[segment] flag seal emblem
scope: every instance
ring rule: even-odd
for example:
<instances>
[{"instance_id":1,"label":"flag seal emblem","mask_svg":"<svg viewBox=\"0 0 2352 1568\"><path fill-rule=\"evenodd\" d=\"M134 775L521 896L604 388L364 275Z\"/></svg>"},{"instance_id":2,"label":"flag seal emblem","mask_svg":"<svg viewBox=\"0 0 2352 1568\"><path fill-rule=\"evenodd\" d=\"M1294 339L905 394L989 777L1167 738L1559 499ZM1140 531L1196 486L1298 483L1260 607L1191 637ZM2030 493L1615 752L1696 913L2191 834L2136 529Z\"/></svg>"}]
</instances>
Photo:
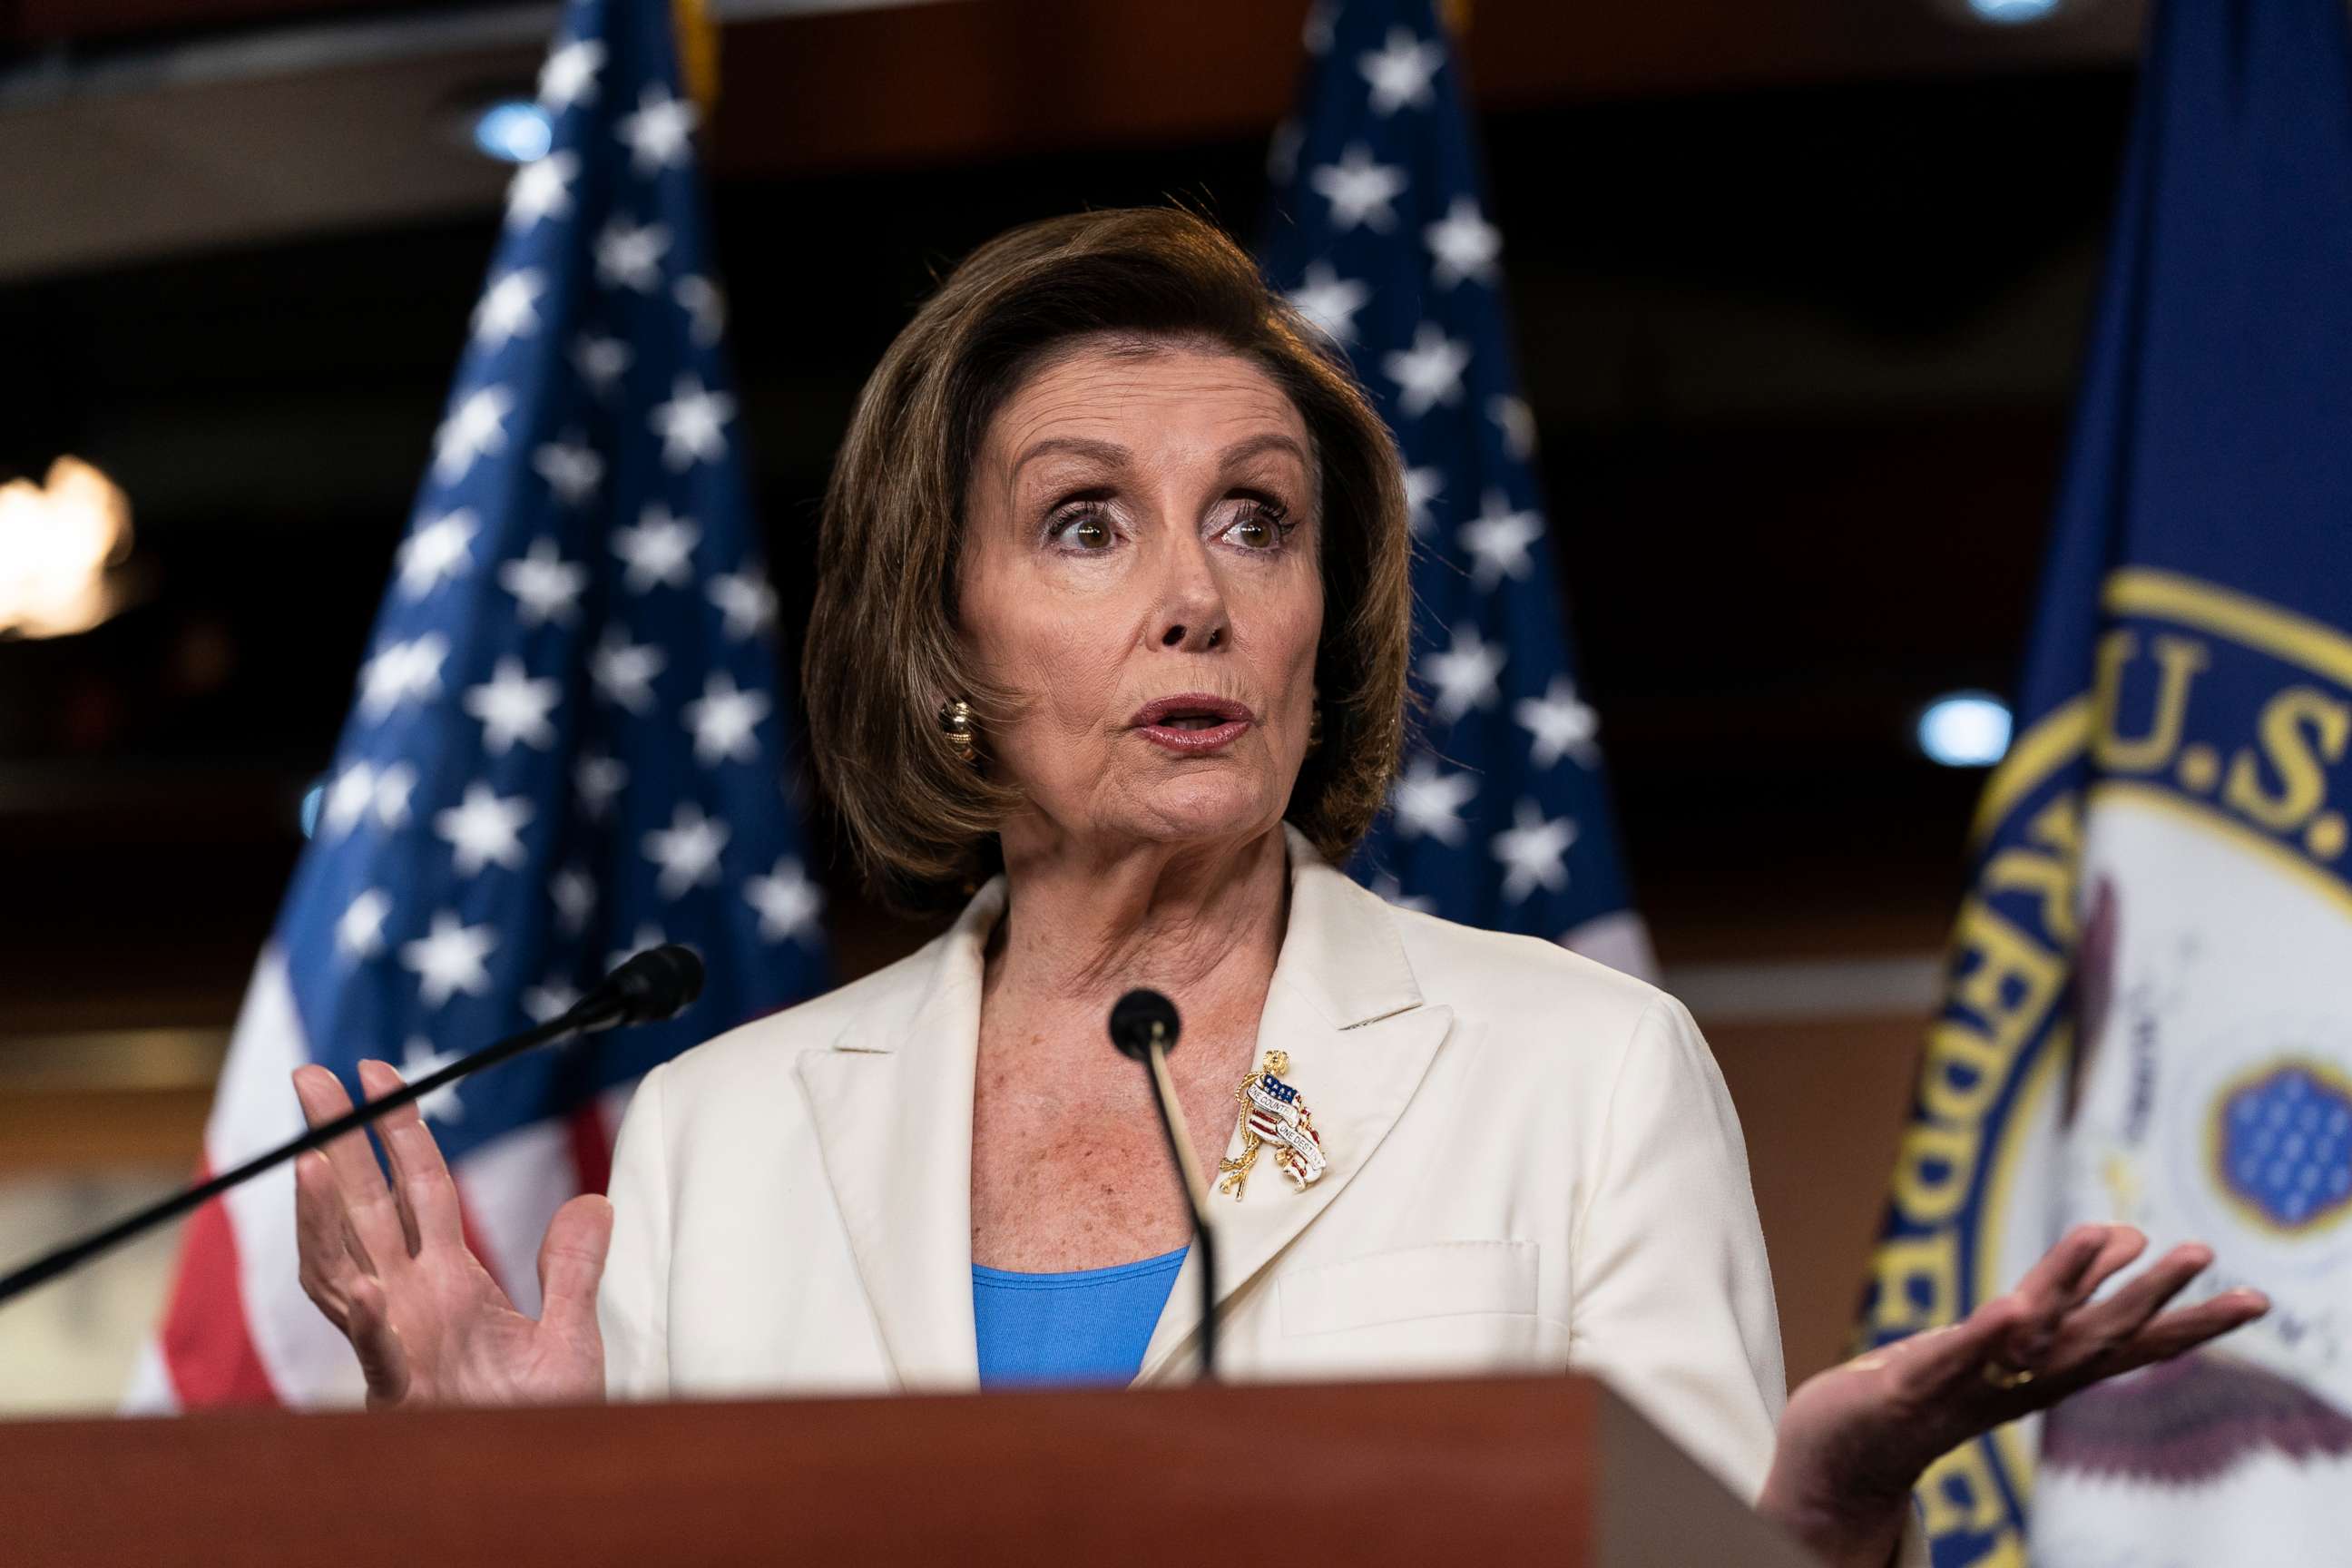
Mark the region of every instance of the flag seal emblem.
<instances>
[{"instance_id":1,"label":"flag seal emblem","mask_svg":"<svg viewBox=\"0 0 2352 1568\"><path fill-rule=\"evenodd\" d=\"M2352 1205L2352 1083L2326 1062L2291 1058L2270 1064L2226 1086L2214 1101L2209 1145L2213 1180L2248 1218L2279 1234L2307 1231L2340 1220Z\"/></svg>"}]
</instances>

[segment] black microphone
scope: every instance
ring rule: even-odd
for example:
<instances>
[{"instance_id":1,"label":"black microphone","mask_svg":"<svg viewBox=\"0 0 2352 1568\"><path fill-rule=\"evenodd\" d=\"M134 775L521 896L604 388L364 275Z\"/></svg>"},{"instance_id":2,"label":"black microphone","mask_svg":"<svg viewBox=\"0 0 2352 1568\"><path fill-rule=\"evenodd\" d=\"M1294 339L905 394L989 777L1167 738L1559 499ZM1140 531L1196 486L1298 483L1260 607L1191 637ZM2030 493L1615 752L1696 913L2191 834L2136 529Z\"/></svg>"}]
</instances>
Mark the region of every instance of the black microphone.
<instances>
[{"instance_id":1,"label":"black microphone","mask_svg":"<svg viewBox=\"0 0 2352 1568\"><path fill-rule=\"evenodd\" d=\"M1123 995L1110 1012L1108 1026L1113 1044L1124 1056L1145 1064L1169 1149L1194 1221L1201 1260L1201 1378L1213 1381L1215 1371L1217 1300L1214 1240L1207 1211L1208 1193L1192 1161L1192 1141L1165 1058L1181 1033L1176 1006L1160 992L1137 988Z\"/></svg>"},{"instance_id":2,"label":"black microphone","mask_svg":"<svg viewBox=\"0 0 2352 1568\"><path fill-rule=\"evenodd\" d=\"M669 944L643 951L627 959L564 1014L482 1048L381 1099L372 1100L231 1170L173 1194L83 1237L56 1248L0 1278L1 1304L281 1163L365 1125L456 1080L529 1050L575 1036L668 1018L690 1005L699 994L705 971L699 957L684 946Z\"/></svg>"},{"instance_id":3,"label":"black microphone","mask_svg":"<svg viewBox=\"0 0 2352 1568\"><path fill-rule=\"evenodd\" d=\"M701 960L691 949L672 942L639 952L625 961L565 1016L583 1019L576 1026L579 1032L657 1021L676 1016L698 998L706 973Z\"/></svg>"}]
</instances>

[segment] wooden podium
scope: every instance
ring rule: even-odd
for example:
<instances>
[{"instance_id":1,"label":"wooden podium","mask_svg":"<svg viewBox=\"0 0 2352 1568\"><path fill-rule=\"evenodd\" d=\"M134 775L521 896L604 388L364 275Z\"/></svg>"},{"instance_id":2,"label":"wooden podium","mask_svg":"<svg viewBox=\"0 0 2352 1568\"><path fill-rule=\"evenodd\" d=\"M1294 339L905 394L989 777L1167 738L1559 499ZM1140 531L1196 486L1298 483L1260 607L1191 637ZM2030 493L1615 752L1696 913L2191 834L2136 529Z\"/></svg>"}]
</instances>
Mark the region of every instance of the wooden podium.
<instances>
[{"instance_id":1,"label":"wooden podium","mask_svg":"<svg viewBox=\"0 0 2352 1568\"><path fill-rule=\"evenodd\" d=\"M1800 1567L1809 1560L1597 1383L1562 1378L1363 1385L1297 1384L363 1415L257 1414L0 1425L0 1554L8 1563L339 1568L582 1568L585 1564L1147 1564L1283 1563L1329 1568L1536 1562L1562 1568Z\"/></svg>"}]
</instances>

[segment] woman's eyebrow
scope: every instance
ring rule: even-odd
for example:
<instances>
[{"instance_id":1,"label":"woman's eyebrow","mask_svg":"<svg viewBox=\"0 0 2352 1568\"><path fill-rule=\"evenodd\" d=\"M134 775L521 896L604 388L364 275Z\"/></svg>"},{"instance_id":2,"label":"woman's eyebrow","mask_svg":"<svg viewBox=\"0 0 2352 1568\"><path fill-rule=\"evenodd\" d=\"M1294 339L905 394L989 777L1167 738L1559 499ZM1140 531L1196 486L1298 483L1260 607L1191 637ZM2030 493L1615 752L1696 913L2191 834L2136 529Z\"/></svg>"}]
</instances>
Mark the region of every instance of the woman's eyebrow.
<instances>
[{"instance_id":1,"label":"woman's eyebrow","mask_svg":"<svg viewBox=\"0 0 2352 1568\"><path fill-rule=\"evenodd\" d=\"M1123 465L1130 456L1128 449L1116 443L1080 437L1046 437L1032 445L1015 461L1010 473L1016 479L1022 468L1034 459L1043 457L1063 455L1088 458L1110 466Z\"/></svg>"},{"instance_id":2,"label":"woman's eyebrow","mask_svg":"<svg viewBox=\"0 0 2352 1568\"><path fill-rule=\"evenodd\" d=\"M1311 467L1306 451L1295 438L1278 432L1271 432L1242 439L1226 447L1221 456L1223 463L1229 467L1251 458L1268 452L1286 453L1296 458L1304 468Z\"/></svg>"},{"instance_id":3,"label":"woman's eyebrow","mask_svg":"<svg viewBox=\"0 0 2352 1568\"><path fill-rule=\"evenodd\" d=\"M1045 437L1028 447L1013 463L1011 472L1015 478L1031 460L1052 456L1075 456L1088 458L1114 467L1125 464L1132 454L1118 443L1076 437ZM1304 467L1311 467L1306 450L1293 437L1278 432L1270 432L1243 438L1225 447L1220 455L1221 465L1229 467L1269 452L1287 454Z\"/></svg>"}]
</instances>

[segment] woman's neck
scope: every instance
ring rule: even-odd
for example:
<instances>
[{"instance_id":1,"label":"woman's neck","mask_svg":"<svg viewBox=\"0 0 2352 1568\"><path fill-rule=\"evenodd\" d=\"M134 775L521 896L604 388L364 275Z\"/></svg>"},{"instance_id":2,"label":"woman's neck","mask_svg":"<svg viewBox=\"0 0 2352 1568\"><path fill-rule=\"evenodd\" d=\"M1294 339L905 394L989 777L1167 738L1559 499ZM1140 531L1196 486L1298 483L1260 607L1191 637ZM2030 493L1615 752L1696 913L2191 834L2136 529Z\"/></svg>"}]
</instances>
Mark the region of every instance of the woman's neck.
<instances>
[{"instance_id":1,"label":"woman's neck","mask_svg":"<svg viewBox=\"0 0 2352 1568\"><path fill-rule=\"evenodd\" d=\"M1129 844L1108 849L1027 823L1010 825L1003 837L1009 892L1007 912L991 942L985 981L989 1002L1022 1010L1103 1005L1134 986L1150 986L1213 1012L1244 999L1254 1010L1272 975L1286 920L1288 882L1284 837L1279 825L1247 840L1210 846Z\"/></svg>"}]
</instances>

